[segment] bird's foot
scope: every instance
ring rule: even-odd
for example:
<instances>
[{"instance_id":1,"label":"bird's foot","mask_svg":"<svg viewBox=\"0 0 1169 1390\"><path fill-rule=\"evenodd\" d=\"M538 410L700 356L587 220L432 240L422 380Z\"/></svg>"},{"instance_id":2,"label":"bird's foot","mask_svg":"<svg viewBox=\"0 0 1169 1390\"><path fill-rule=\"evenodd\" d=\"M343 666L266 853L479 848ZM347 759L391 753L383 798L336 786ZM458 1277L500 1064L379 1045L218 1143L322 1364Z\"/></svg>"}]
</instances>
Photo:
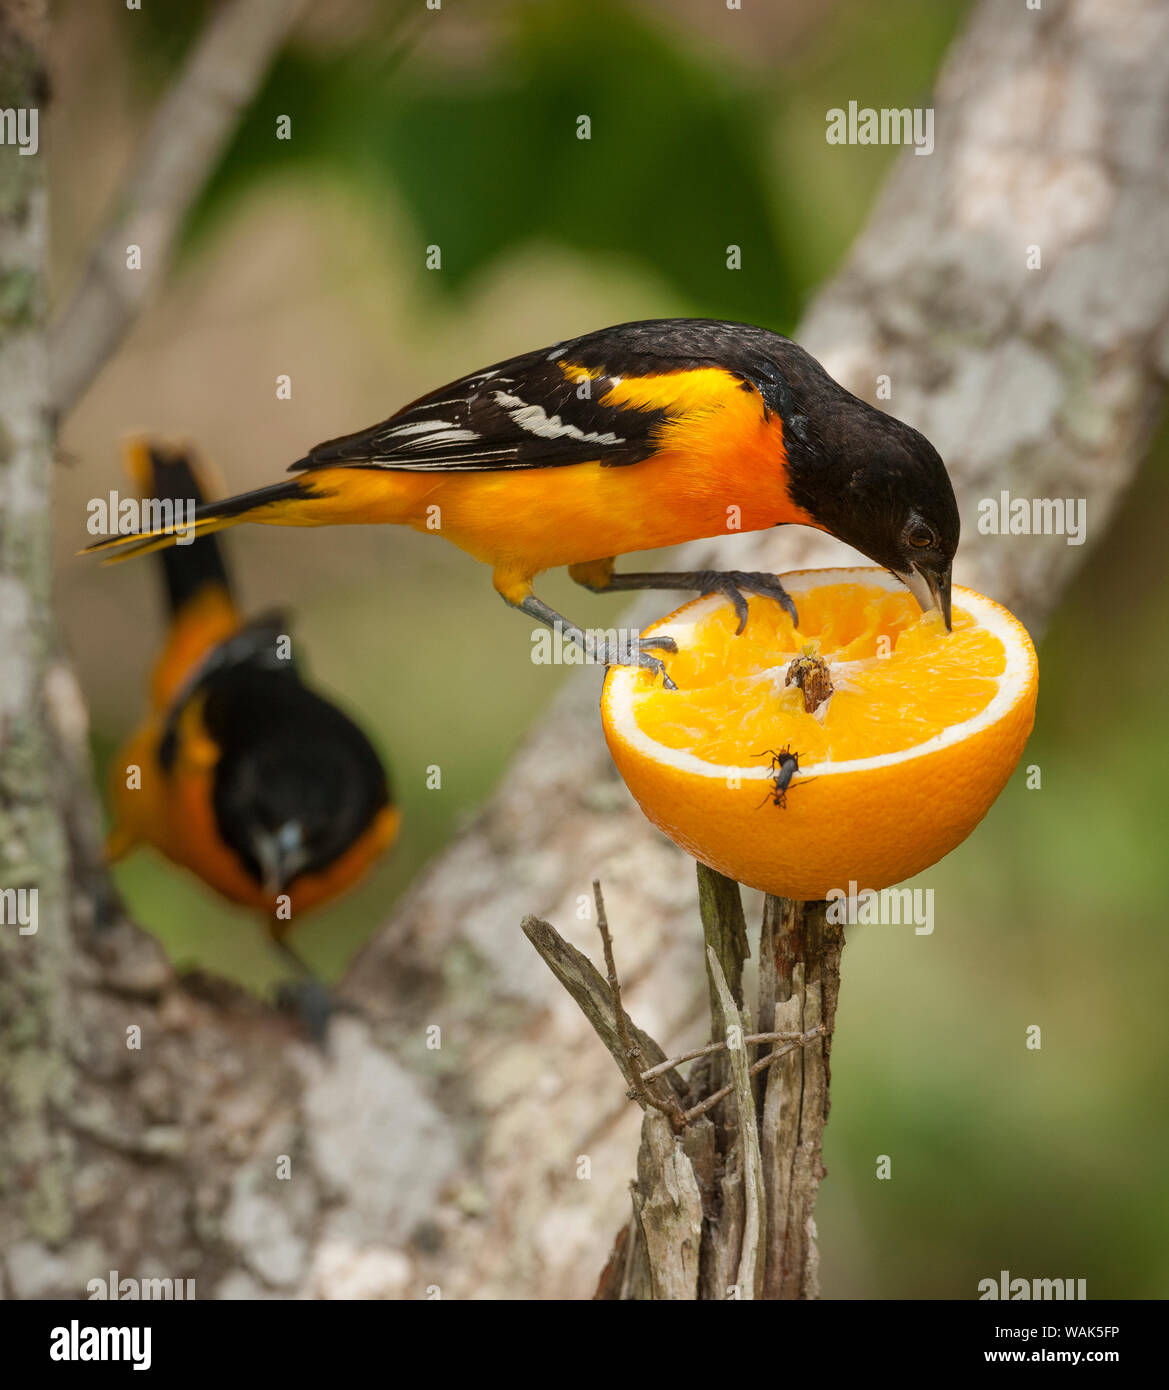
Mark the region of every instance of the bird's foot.
<instances>
[{"instance_id":1,"label":"bird's foot","mask_svg":"<svg viewBox=\"0 0 1169 1390\"><path fill-rule=\"evenodd\" d=\"M615 640L591 641L587 648L591 660L603 665L638 666L662 678L664 689L673 690L677 688L667 672L665 665L661 658L652 654L654 649L671 653L677 652L677 643L672 637L638 637L634 639L619 637Z\"/></svg>"},{"instance_id":2,"label":"bird's foot","mask_svg":"<svg viewBox=\"0 0 1169 1390\"><path fill-rule=\"evenodd\" d=\"M746 594L753 594L774 599L779 602L797 627L799 621L796 606L776 575L762 572L719 571L700 571L695 576L701 585L701 592L705 594L717 593L729 599L735 610L738 619L737 634L741 634L745 627L749 612Z\"/></svg>"},{"instance_id":3,"label":"bird's foot","mask_svg":"<svg viewBox=\"0 0 1169 1390\"><path fill-rule=\"evenodd\" d=\"M338 1010L338 1005L322 982L313 977L283 982L277 990L277 1003L280 1008L296 1015L310 1038L318 1047L324 1048L331 1019Z\"/></svg>"},{"instance_id":4,"label":"bird's foot","mask_svg":"<svg viewBox=\"0 0 1169 1390\"><path fill-rule=\"evenodd\" d=\"M565 618L530 592L519 602L514 605L574 645L583 655L586 662L605 665L638 666L660 676L666 689L677 689L660 658L652 655L653 649L669 652L677 652L677 644L672 637L643 637L634 630L619 630L611 636L612 629L585 630Z\"/></svg>"}]
</instances>

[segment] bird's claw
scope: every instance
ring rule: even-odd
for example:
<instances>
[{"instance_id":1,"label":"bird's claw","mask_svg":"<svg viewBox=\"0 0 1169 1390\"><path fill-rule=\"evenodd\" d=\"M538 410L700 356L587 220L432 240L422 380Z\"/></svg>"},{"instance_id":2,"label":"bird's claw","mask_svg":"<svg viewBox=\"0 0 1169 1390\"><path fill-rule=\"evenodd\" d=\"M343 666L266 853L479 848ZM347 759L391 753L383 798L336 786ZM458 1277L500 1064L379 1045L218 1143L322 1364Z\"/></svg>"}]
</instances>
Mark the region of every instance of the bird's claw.
<instances>
[{"instance_id":1,"label":"bird's claw","mask_svg":"<svg viewBox=\"0 0 1169 1390\"><path fill-rule=\"evenodd\" d=\"M627 644L611 643L599 655L600 660L607 666L619 665L636 666L649 671L655 676L661 676L664 689L673 690L677 688L667 672L663 660L651 653L653 648L668 652L677 652L676 640L669 636L656 637L638 637L636 649L632 651Z\"/></svg>"},{"instance_id":2,"label":"bird's claw","mask_svg":"<svg viewBox=\"0 0 1169 1390\"><path fill-rule=\"evenodd\" d=\"M790 617L794 625L798 626L798 613L794 603L782 585L777 576L763 572L717 571L700 572L704 593L717 593L727 598L733 605L738 621L736 635L741 634L745 628L749 612L746 594L754 594L778 601Z\"/></svg>"},{"instance_id":3,"label":"bird's claw","mask_svg":"<svg viewBox=\"0 0 1169 1390\"><path fill-rule=\"evenodd\" d=\"M650 671L655 675L661 675L664 690L677 690L676 684L670 677L666 670L664 663L661 659L654 656L644 649L639 649L637 663L641 667Z\"/></svg>"},{"instance_id":4,"label":"bird's claw","mask_svg":"<svg viewBox=\"0 0 1169 1390\"><path fill-rule=\"evenodd\" d=\"M642 637L638 639L638 649L634 655L637 666L650 671L654 676L661 675L664 690L673 690L677 688L675 682L671 679L661 658L653 655L651 649L655 648L669 652L677 652L677 643L672 637Z\"/></svg>"}]
</instances>

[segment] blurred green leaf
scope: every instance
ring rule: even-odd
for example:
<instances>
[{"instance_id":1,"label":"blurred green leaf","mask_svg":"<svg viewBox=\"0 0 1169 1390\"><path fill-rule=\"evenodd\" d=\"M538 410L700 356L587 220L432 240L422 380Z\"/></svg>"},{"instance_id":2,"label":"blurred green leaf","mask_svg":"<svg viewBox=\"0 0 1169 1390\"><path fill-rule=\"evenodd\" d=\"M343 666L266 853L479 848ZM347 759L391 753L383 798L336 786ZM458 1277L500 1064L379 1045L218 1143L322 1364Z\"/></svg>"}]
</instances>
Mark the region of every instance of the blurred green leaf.
<instances>
[{"instance_id":1,"label":"blurred green leaf","mask_svg":"<svg viewBox=\"0 0 1169 1390\"><path fill-rule=\"evenodd\" d=\"M420 45L400 61L416 30L391 17L377 47L322 56L295 49L281 56L201 202L190 231L196 236L256 179L304 161L362 182L375 202L389 188L397 192L417 229L416 282L421 291L461 293L500 256L533 241L554 242L581 252L638 260L671 284L699 312L789 325L797 308L794 277L774 227L765 140L770 118L759 94L685 52L628 6L604 0L588 7L517 4L502 20L498 51L482 70L450 69ZM425 247L441 247L442 273L426 271ZM276 140L276 117L291 115L293 139ZM742 270L727 269L727 247L741 247ZM578 117L591 121L591 139L578 139Z\"/></svg>"}]
</instances>

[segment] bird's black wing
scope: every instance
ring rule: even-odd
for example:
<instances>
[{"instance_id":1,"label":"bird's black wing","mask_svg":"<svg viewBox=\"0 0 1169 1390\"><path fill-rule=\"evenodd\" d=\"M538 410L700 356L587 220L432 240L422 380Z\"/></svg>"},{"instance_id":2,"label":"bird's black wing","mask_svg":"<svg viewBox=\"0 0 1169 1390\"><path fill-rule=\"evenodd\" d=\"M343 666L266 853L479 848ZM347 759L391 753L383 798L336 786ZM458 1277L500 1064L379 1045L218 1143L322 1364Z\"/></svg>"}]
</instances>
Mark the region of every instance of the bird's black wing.
<instances>
[{"instance_id":1,"label":"bird's black wing","mask_svg":"<svg viewBox=\"0 0 1169 1390\"><path fill-rule=\"evenodd\" d=\"M753 326L692 318L624 323L510 359L461 378L417 400L376 426L317 445L289 471L344 465L407 470L494 470L565 465L595 460L610 466L636 463L654 453L658 428L672 417L670 405L642 408L604 404L605 395L624 379L662 376L717 365L762 395L764 410L787 405L786 387L768 351L798 349L786 339Z\"/></svg>"},{"instance_id":2,"label":"bird's black wing","mask_svg":"<svg viewBox=\"0 0 1169 1390\"><path fill-rule=\"evenodd\" d=\"M275 673L293 683L299 683L299 673L292 657L284 658L277 652L280 635L290 630L286 615L273 611L256 617L207 652L202 659L188 674L172 698L163 723L159 743L159 762L164 771L170 772L177 756L179 722L186 707L194 695L205 691L226 673L245 668Z\"/></svg>"},{"instance_id":3,"label":"bird's black wing","mask_svg":"<svg viewBox=\"0 0 1169 1390\"><path fill-rule=\"evenodd\" d=\"M572 363L572 344L562 344L507 360L459 379L423 397L374 427L316 445L292 470L339 465L374 466L397 470L491 470L562 465L594 460L613 465L635 463L653 452L652 430L667 416L665 410L641 410L603 404L603 398L620 376L565 373L561 363Z\"/></svg>"}]
</instances>

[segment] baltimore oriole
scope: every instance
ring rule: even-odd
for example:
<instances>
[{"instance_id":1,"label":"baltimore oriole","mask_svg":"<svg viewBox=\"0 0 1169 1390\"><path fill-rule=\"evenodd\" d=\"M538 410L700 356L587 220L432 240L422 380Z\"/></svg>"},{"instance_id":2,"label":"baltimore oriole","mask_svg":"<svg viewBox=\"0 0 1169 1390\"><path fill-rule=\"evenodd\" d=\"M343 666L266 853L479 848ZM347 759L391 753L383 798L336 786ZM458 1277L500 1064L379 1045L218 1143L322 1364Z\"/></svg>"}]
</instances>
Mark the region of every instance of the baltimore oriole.
<instances>
[{"instance_id":1,"label":"baltimore oriole","mask_svg":"<svg viewBox=\"0 0 1169 1390\"><path fill-rule=\"evenodd\" d=\"M204 532L247 521L284 525L390 522L438 532L493 568L495 587L507 602L585 646L585 633L534 595L531 582L542 570L567 565L573 578L595 591L677 588L724 592L734 603L743 629L747 593L771 595L796 613L774 574L736 572L614 574L614 556L730 532L798 522L831 533L900 577L924 610L936 606L950 623L951 567L959 536L959 515L951 484L939 455L920 432L849 394L797 343L760 327L714 320L668 319L622 324L509 359L435 390L369 429L320 444L290 468L303 476L201 507L195 525ZM102 541L89 549L141 553L172 542L162 527ZM599 660L632 660L661 672L662 662L646 651L622 653L605 648Z\"/></svg>"},{"instance_id":2,"label":"baltimore oriole","mask_svg":"<svg viewBox=\"0 0 1169 1390\"><path fill-rule=\"evenodd\" d=\"M112 861L143 842L188 869L226 898L262 912L272 940L311 982L304 1002L312 1023L321 1024L323 995L285 937L304 911L348 889L395 839L400 819L381 760L364 734L344 713L302 683L277 615L245 623L237 609L217 539L205 536L161 555L171 622L166 645L153 671L150 714L112 762L110 784L115 823L106 847ZM203 500L204 491L190 451L137 438L127 446L127 463L144 497Z\"/></svg>"}]
</instances>

